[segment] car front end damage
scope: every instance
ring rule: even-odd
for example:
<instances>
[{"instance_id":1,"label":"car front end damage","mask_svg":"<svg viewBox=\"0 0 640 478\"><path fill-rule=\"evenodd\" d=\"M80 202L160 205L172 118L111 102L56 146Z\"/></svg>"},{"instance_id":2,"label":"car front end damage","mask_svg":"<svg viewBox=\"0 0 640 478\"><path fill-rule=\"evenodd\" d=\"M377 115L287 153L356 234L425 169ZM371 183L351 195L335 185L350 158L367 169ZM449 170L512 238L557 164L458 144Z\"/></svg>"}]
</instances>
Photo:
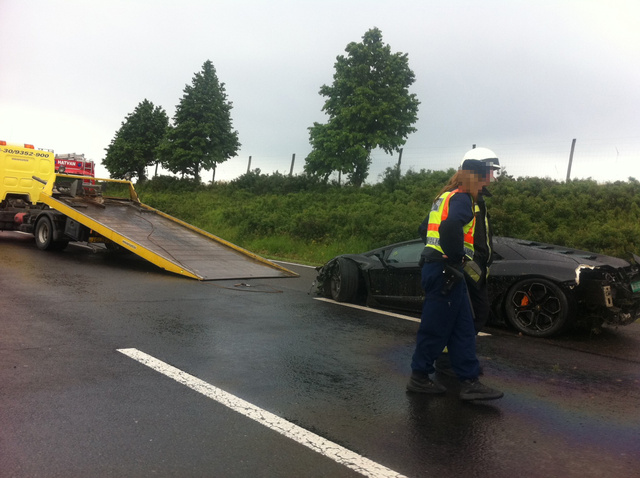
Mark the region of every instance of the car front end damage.
<instances>
[{"instance_id":1,"label":"car front end damage","mask_svg":"<svg viewBox=\"0 0 640 478\"><path fill-rule=\"evenodd\" d=\"M621 268L602 266L579 265L576 269L576 285L574 290L582 318L597 322L615 326L621 326L630 324L640 318L640 270L638 266L640 262L640 257L633 255L636 264Z\"/></svg>"},{"instance_id":2,"label":"car front end damage","mask_svg":"<svg viewBox=\"0 0 640 478\"><path fill-rule=\"evenodd\" d=\"M364 279L364 273L379 260L374 257L370 258L359 254L343 254L332 259L322 266L316 268L318 274L312 286L316 293L322 296L341 302L349 302L365 298L367 294L367 283Z\"/></svg>"}]
</instances>

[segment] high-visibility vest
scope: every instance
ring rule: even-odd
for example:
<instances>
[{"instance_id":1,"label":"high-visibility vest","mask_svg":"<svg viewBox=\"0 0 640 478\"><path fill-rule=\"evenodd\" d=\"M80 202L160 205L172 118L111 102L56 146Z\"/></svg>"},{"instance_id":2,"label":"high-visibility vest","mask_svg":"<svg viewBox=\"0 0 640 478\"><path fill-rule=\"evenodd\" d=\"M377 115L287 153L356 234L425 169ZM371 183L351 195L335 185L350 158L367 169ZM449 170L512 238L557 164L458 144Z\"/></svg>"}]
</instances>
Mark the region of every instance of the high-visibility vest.
<instances>
[{"instance_id":1,"label":"high-visibility vest","mask_svg":"<svg viewBox=\"0 0 640 478\"><path fill-rule=\"evenodd\" d=\"M447 218L449 213L449 201L454 194L458 193L458 189L441 194L433 204L429 216L429 220L427 230L427 234L426 247L434 248L442 254L445 254L440 243L440 238L439 229L441 222ZM469 259L473 259L474 247L475 213L473 219L463 227L464 239L464 253Z\"/></svg>"}]
</instances>

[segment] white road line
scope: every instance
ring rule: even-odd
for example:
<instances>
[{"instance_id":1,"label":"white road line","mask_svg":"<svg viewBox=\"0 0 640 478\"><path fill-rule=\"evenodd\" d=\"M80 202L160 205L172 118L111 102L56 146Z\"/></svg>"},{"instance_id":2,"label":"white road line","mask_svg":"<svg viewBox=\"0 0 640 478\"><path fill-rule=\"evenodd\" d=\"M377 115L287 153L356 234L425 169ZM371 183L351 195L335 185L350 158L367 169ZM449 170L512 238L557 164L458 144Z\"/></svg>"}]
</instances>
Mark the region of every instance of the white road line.
<instances>
[{"instance_id":1,"label":"white road line","mask_svg":"<svg viewBox=\"0 0 640 478\"><path fill-rule=\"evenodd\" d=\"M367 311L379 314L393 317L415 322L420 323L421 319L413 317L395 313L389 312L368 307L359 305L335 301L331 299L320 297L316 297L313 299L343 306ZM476 335L481 336L490 336L491 334L483 332L480 332Z\"/></svg>"},{"instance_id":2,"label":"white road line","mask_svg":"<svg viewBox=\"0 0 640 478\"><path fill-rule=\"evenodd\" d=\"M273 430L297 442L302 445L331 459L365 476L375 478L407 478L400 474L302 428L252 404L226 392L198 378L180 370L136 349L131 348L127 349L118 349L118 351L162 374Z\"/></svg>"},{"instance_id":3,"label":"white road line","mask_svg":"<svg viewBox=\"0 0 640 478\"><path fill-rule=\"evenodd\" d=\"M418 318L412 317L400 314L389 312L368 307L359 305L335 301L331 299L320 297L316 297L315 300L317 300L332 303L339 305L367 311L379 314L398 318L415 322L419 323L422 321Z\"/></svg>"}]
</instances>

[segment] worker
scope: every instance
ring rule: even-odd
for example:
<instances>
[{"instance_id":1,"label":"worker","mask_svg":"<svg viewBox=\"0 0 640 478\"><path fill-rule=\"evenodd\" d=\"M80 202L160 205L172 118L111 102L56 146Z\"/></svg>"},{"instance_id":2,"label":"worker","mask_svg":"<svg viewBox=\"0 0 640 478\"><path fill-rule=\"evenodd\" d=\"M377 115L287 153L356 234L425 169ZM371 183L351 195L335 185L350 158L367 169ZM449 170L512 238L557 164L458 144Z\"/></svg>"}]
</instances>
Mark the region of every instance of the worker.
<instances>
[{"instance_id":1,"label":"worker","mask_svg":"<svg viewBox=\"0 0 640 478\"><path fill-rule=\"evenodd\" d=\"M486 206L485 197L491 197L491 193L486 187L495 180L494 174L500 170L500 164L496 154L490 149L478 147L470 150L464 156L460 167L464 167L464 162L480 162L486 165L486 171L489 177L485 179L485 183L482 189L478 194L475 205L475 217L474 250L473 261L481 270L477 281L469 275L465 275L469 289L474 315L474 325L477 334L484 328L488 321L490 313L490 305L487 287L487 279L489 275L489 267L492 261L492 231Z\"/></svg>"},{"instance_id":2,"label":"worker","mask_svg":"<svg viewBox=\"0 0 640 478\"><path fill-rule=\"evenodd\" d=\"M478 380L479 366L476 352L474 320L464 270L466 265L470 275L477 275L483 272L470 260L474 257L475 205L478 195L491 179L493 162L480 160L464 160L460 168L439 193L431 209L428 219L425 248L421 256L422 270L422 285L425 295L420 326L417 334L416 345L411 364L412 372L407 388L409 392L440 394L446 391L444 386L429 377L434 373L434 362L447 346L452 367L461 382L460 399L465 400L484 400L501 398L503 393L486 386Z\"/></svg>"},{"instance_id":3,"label":"worker","mask_svg":"<svg viewBox=\"0 0 640 478\"><path fill-rule=\"evenodd\" d=\"M492 233L485 201L485 197L491 196L486 184L477 197L475 204L474 254L473 260L480 270L479 274L473 278L467 273L465 276L474 314L474 323L476 335L484 328L488 321L490 314L490 303L488 294L487 281L489 274L489 267L492 261ZM464 155L460 167L464 166L465 161L480 161L488 166L489 182L495 181L494 173L500 170L500 164L496 154L490 149L480 147L474 148ZM436 362L435 367L437 371L449 376L456 376L451 367L446 347ZM426 231L428 220L428 215L418 229L424 242L426 242ZM484 372L481 366L480 375Z\"/></svg>"}]
</instances>

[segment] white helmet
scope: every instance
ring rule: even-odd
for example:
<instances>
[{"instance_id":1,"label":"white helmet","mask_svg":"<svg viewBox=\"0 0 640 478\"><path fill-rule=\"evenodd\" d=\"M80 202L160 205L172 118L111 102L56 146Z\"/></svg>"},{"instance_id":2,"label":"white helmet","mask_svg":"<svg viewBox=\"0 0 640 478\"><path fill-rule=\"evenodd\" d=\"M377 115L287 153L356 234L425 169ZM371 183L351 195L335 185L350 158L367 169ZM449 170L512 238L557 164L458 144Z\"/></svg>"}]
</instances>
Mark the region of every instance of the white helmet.
<instances>
[{"instance_id":1,"label":"white helmet","mask_svg":"<svg viewBox=\"0 0 640 478\"><path fill-rule=\"evenodd\" d=\"M478 147L470 150L465 154L461 163L460 169L468 169L477 171L484 170L488 172L490 170L500 170L500 164L496 154L488 148Z\"/></svg>"}]
</instances>

